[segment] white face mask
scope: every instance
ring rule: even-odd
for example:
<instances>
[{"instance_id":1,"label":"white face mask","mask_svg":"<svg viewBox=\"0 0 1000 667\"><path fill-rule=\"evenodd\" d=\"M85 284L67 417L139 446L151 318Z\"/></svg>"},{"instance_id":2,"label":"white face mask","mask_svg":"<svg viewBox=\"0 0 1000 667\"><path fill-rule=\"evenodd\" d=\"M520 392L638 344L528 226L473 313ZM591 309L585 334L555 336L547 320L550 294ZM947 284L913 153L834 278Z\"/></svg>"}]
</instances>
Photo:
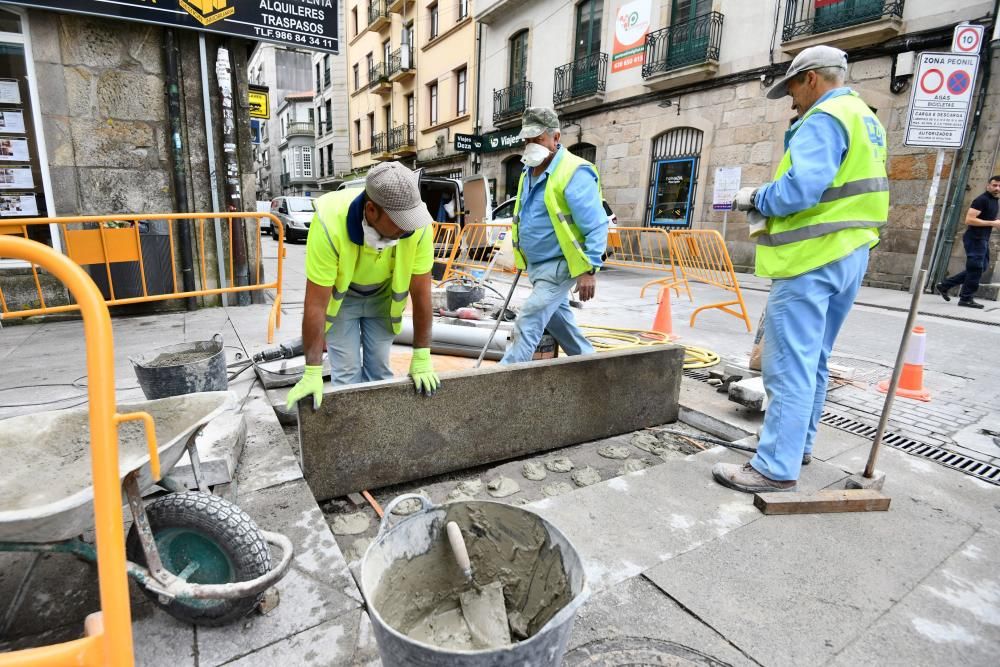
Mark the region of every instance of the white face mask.
<instances>
[{"instance_id":1,"label":"white face mask","mask_svg":"<svg viewBox=\"0 0 1000 667\"><path fill-rule=\"evenodd\" d=\"M398 239L391 239L383 237L379 232L368 224L366 219L363 218L362 223L365 244L377 251L381 251L387 248L395 246L398 242Z\"/></svg>"},{"instance_id":2,"label":"white face mask","mask_svg":"<svg viewBox=\"0 0 1000 667\"><path fill-rule=\"evenodd\" d=\"M530 143L526 145L521 158L522 163L530 167L536 167L543 163L550 155L550 151L542 145L535 143Z\"/></svg>"}]
</instances>

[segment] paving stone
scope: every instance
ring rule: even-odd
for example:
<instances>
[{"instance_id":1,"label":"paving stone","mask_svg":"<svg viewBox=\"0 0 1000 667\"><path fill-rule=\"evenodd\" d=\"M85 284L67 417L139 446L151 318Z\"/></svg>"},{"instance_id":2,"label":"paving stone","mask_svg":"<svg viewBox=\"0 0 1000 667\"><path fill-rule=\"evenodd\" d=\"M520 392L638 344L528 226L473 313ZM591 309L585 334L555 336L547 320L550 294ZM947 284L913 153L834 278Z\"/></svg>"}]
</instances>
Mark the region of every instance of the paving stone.
<instances>
[{"instance_id":1,"label":"paving stone","mask_svg":"<svg viewBox=\"0 0 1000 667\"><path fill-rule=\"evenodd\" d=\"M995 555L1000 553L1000 534L986 529L979 531L897 604L858 637L828 664L842 666L869 664L995 665L1000 654L1000 577L997 572Z\"/></svg>"},{"instance_id":2,"label":"paving stone","mask_svg":"<svg viewBox=\"0 0 1000 667\"><path fill-rule=\"evenodd\" d=\"M763 664L820 665L834 656L894 605L977 530L957 516L905 498L895 497L889 512L775 516L748 525L706 545L672 559L645 573L655 584L698 617L710 619L713 627Z\"/></svg>"},{"instance_id":3,"label":"paving stone","mask_svg":"<svg viewBox=\"0 0 1000 667\"><path fill-rule=\"evenodd\" d=\"M719 447L685 459L672 459L660 465L577 490L571 493L530 503L527 507L553 522L567 535L581 553L586 569L589 585L595 590L602 590L636 575L666 560L724 535L735 528L763 517L752 505L752 496L721 487L711 476L711 466L718 461L745 462L746 457ZM821 489L846 476L841 470L818 461L803 469L800 485L803 489ZM683 489L682 493L665 493L670 489Z\"/></svg>"},{"instance_id":4,"label":"paving stone","mask_svg":"<svg viewBox=\"0 0 1000 667\"><path fill-rule=\"evenodd\" d=\"M197 664L195 634L194 626L177 620L150 602L132 606L134 654L137 667L177 667Z\"/></svg>"},{"instance_id":5,"label":"paving stone","mask_svg":"<svg viewBox=\"0 0 1000 667\"><path fill-rule=\"evenodd\" d=\"M297 458L289 445L283 430L262 391L255 389L253 395L245 402L244 413L248 421L248 432L243 454L237 473L237 482L240 493L245 494L300 479L302 475Z\"/></svg>"},{"instance_id":6,"label":"paving stone","mask_svg":"<svg viewBox=\"0 0 1000 667\"><path fill-rule=\"evenodd\" d=\"M299 667L325 667L333 665L355 665L355 655L360 618L364 612L356 611L343 614L336 618L276 642L235 660L224 663L227 667L255 667L261 665L285 665Z\"/></svg>"},{"instance_id":7,"label":"paving stone","mask_svg":"<svg viewBox=\"0 0 1000 667\"><path fill-rule=\"evenodd\" d=\"M635 645L643 645L648 639L668 641L711 657L722 663L735 666L755 664L710 627L688 613L643 576L637 576L626 580L595 595L588 600L577 615L569 641L565 665L588 664L582 659L588 647L607 639L631 639ZM680 665L687 664L679 660L675 663L658 663Z\"/></svg>"}]
</instances>

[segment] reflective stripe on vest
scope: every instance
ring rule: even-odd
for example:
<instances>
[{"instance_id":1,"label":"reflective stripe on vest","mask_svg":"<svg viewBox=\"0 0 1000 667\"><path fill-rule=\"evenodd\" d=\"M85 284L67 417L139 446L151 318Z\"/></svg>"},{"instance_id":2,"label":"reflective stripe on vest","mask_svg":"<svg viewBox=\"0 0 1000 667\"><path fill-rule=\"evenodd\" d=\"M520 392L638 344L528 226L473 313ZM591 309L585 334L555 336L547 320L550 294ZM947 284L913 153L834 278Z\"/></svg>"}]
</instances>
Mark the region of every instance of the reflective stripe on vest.
<instances>
[{"instance_id":1,"label":"reflective stripe on vest","mask_svg":"<svg viewBox=\"0 0 1000 667\"><path fill-rule=\"evenodd\" d=\"M361 247L350 240L347 230L347 216L350 205L363 189L347 189L324 195L316 200L316 212L311 228L318 227L322 229L337 259L337 273L326 315L327 331L339 312L340 307L352 284L352 279L361 254ZM394 266L390 280L392 296L388 315L394 331L397 335L401 331L402 315L406 304L417 249L420 241L430 228L426 227L407 237L400 240L394 249Z\"/></svg>"},{"instance_id":2,"label":"reflective stripe on vest","mask_svg":"<svg viewBox=\"0 0 1000 667\"><path fill-rule=\"evenodd\" d=\"M887 223L889 204L889 183L885 168L886 152L885 132L875 115L854 92L829 99L809 110L791 132L795 132L814 113L824 112L836 119L846 131L848 139L848 151L834 179L815 206L788 216L774 216L767 220L767 233L756 237L756 273L760 276L776 279L794 277L841 259L864 245L874 246L878 241L878 230ZM790 151L786 151L776 171L775 180L780 179L792 166Z\"/></svg>"},{"instance_id":3,"label":"reflective stripe on vest","mask_svg":"<svg viewBox=\"0 0 1000 667\"><path fill-rule=\"evenodd\" d=\"M559 245L573 278L590 271L592 267L585 251L584 236L574 222L564 194L566 188L578 168L588 166L597 174L596 167L589 162L564 149L559 161L546 180L543 199ZM527 268L526 258L520 248L519 239L520 210L524 186L525 172L522 173L519 181L511 234L516 266L523 270ZM598 174L598 193L601 197L600 179Z\"/></svg>"}]
</instances>

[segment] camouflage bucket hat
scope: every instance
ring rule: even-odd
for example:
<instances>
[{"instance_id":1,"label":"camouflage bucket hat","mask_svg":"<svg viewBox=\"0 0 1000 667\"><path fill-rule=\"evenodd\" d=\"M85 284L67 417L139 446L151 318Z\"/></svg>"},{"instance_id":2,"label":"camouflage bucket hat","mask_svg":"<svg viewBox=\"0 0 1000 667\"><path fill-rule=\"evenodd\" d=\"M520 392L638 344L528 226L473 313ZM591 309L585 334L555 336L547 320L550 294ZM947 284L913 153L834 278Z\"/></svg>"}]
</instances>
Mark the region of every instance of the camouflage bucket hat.
<instances>
[{"instance_id":1,"label":"camouflage bucket hat","mask_svg":"<svg viewBox=\"0 0 1000 667\"><path fill-rule=\"evenodd\" d=\"M559 130L560 128L558 116L553 109L542 107L529 107L524 112L522 116L522 126L519 135L520 139L527 139L537 137L547 130Z\"/></svg>"}]
</instances>

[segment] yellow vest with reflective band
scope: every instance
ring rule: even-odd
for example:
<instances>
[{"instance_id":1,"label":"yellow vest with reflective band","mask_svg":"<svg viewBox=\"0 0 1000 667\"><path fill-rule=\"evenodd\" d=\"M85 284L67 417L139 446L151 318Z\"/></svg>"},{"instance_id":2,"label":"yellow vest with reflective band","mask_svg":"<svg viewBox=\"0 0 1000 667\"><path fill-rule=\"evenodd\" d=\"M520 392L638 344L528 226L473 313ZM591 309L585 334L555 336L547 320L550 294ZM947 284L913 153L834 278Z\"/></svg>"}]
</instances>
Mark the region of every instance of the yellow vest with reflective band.
<instances>
[{"instance_id":1,"label":"yellow vest with reflective band","mask_svg":"<svg viewBox=\"0 0 1000 667\"><path fill-rule=\"evenodd\" d=\"M848 138L848 151L833 181L814 207L786 216L769 217L766 232L756 238L756 275L770 278L787 278L800 275L845 257L867 243L873 248L879 241L878 229L886 224L889 210L889 184L885 165L887 156L885 131L875 115L856 93L850 92L827 100L809 110L803 118L803 122L813 113L824 112L832 116L845 128ZM786 150L776 172L775 181L788 172L792 165L790 152Z\"/></svg>"},{"instance_id":2,"label":"yellow vest with reflective band","mask_svg":"<svg viewBox=\"0 0 1000 667\"><path fill-rule=\"evenodd\" d=\"M547 178L543 198L560 247L568 265L571 276L575 277L588 272L593 268L584 250L584 236L573 220L569 206L565 198L564 191L578 168L586 165L598 173L593 164L565 150L561 158ZM520 249L518 231L520 210L525 177L525 172L522 172L518 187L512 226L512 240L516 267L522 270L527 268L526 258ZM598 174L598 192L601 197L600 179Z\"/></svg>"},{"instance_id":3,"label":"yellow vest with reflective band","mask_svg":"<svg viewBox=\"0 0 1000 667\"><path fill-rule=\"evenodd\" d=\"M350 287L357 266L362 257L361 248L350 239L346 228L349 206L364 189L356 188L329 193L316 200L316 211L313 224L320 225L337 259L337 273L326 315L326 331L330 328ZM406 304L416 254L420 239L431 227L425 227L400 240L394 248L394 265L390 282L391 293L390 318L393 331L396 335L401 332L402 317Z\"/></svg>"}]
</instances>

